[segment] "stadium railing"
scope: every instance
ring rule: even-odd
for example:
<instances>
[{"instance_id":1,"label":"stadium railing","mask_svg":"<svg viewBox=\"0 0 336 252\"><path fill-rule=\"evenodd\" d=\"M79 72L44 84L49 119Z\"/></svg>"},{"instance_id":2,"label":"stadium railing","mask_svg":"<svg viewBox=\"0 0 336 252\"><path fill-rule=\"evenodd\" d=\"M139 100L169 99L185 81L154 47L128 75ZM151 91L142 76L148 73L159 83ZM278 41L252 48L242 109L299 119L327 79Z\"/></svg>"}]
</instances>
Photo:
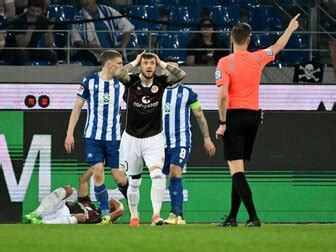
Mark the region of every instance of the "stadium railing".
<instances>
[{"instance_id":1,"label":"stadium railing","mask_svg":"<svg viewBox=\"0 0 336 252\"><path fill-rule=\"evenodd\" d=\"M185 62L186 58L185 54L187 50L194 51L202 51L206 48L187 48L188 43L197 33L204 33L201 31L157 31L141 30L139 31L132 31L131 35L131 39L128 45L124 50L127 52L128 60L132 60L135 55L145 49L156 53L163 58L169 55L177 57L181 63ZM309 38L312 34L317 35L325 34L322 32L311 32L301 31L295 33L284 50L279 56L277 61L285 66L291 66L302 61L312 61L318 59L319 53L329 53L330 49L319 49L313 48L309 45L310 41ZM71 30L34 30L34 32L53 32L55 43L52 48L42 46L44 42L42 38L39 43L39 47L34 48L28 47L6 47L0 48L0 50L19 50L23 49L32 50L48 50L52 49L58 52L62 51L65 52L61 62L67 64L72 64L71 57L77 50L103 50L112 48L78 48L73 46L71 42ZM281 34L279 31L252 31L250 50L256 50L265 48L274 43ZM229 46L226 48L211 48L211 50L232 52L231 44L229 40L230 36L229 31L214 31L213 33L217 34L222 41ZM21 32L27 32L27 30L6 30L7 37L10 33ZM329 34L336 36L336 32L329 32ZM95 31L98 32L110 32L108 31Z\"/></svg>"}]
</instances>

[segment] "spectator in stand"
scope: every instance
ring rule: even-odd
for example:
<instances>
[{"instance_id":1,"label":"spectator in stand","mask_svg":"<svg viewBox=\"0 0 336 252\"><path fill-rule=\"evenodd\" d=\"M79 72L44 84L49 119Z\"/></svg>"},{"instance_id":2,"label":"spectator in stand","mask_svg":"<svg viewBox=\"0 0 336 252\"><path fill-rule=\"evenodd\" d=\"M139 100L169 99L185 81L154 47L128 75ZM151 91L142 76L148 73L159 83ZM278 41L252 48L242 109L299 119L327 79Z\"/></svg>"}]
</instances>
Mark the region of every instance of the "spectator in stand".
<instances>
[{"instance_id":1,"label":"spectator in stand","mask_svg":"<svg viewBox=\"0 0 336 252\"><path fill-rule=\"evenodd\" d=\"M222 41L218 38L218 34L212 32L215 31L215 26L212 20L208 18L203 18L199 23L197 29L198 31L202 31L204 33L197 33L194 38L190 40L187 46L188 50L187 51L187 65L191 66L192 65L213 65L217 64L218 60L223 57L229 54L229 51L224 51L216 49L217 48L225 49L230 47ZM204 50L191 50L197 48L204 48Z\"/></svg>"},{"instance_id":2,"label":"spectator in stand","mask_svg":"<svg viewBox=\"0 0 336 252\"><path fill-rule=\"evenodd\" d=\"M45 0L29 0L27 12L25 12L18 16L13 20L12 24L8 26L8 30L15 30L9 34L6 40L6 47L16 47L29 48L27 49L14 49L4 50L5 59L13 65L24 65L28 60L41 61L47 61L55 65L58 61L57 53L52 50L37 50L34 48L38 47L38 43L41 37L45 35L45 43L47 47L52 47L54 43L52 32L53 26L48 24L49 19L43 15L45 4ZM33 30L48 30L48 32L37 32ZM19 30L21 31L14 31ZM35 49L28 49L33 48Z\"/></svg>"},{"instance_id":3,"label":"spectator in stand","mask_svg":"<svg viewBox=\"0 0 336 252\"><path fill-rule=\"evenodd\" d=\"M1 49L5 47L5 30L1 30L5 28L6 22L6 18L5 16L0 14L0 52L3 50ZM1 53L0 58L2 58L2 54Z\"/></svg>"},{"instance_id":4,"label":"spectator in stand","mask_svg":"<svg viewBox=\"0 0 336 252\"><path fill-rule=\"evenodd\" d=\"M18 15L22 14L22 13L27 11L28 1L29 0L13 0L11 1L15 2L16 14ZM51 0L45 0L44 7L44 12L46 12L47 11L50 4L51 4Z\"/></svg>"},{"instance_id":5,"label":"spectator in stand","mask_svg":"<svg viewBox=\"0 0 336 252\"><path fill-rule=\"evenodd\" d=\"M126 59L126 53L125 49L129 43L131 32L135 27L125 18L116 19L79 24L74 24L72 31L72 42L75 48L97 48L88 51L84 49L77 52L72 59L75 61L88 61L98 65L100 55L104 48L113 48L121 52ZM105 5L97 4L95 0L81 0L82 8L76 16L74 20L81 20L105 18L115 17L121 15L117 10Z\"/></svg>"},{"instance_id":6,"label":"spectator in stand","mask_svg":"<svg viewBox=\"0 0 336 252\"><path fill-rule=\"evenodd\" d=\"M14 0L0 0L0 15L4 15L8 21L14 18L15 14L15 5Z\"/></svg>"}]
</instances>

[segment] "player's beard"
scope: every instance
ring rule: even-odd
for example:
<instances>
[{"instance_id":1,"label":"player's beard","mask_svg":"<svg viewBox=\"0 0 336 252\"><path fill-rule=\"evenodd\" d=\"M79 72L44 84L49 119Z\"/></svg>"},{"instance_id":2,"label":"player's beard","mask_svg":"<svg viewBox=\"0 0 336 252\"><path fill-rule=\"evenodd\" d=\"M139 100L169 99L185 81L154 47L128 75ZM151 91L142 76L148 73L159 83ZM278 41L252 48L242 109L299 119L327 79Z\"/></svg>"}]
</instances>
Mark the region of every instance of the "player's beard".
<instances>
[{"instance_id":1,"label":"player's beard","mask_svg":"<svg viewBox=\"0 0 336 252\"><path fill-rule=\"evenodd\" d=\"M150 75L146 72L142 71L142 76L147 79L148 79L148 80L153 78L154 76L155 71L154 73L153 71Z\"/></svg>"}]
</instances>

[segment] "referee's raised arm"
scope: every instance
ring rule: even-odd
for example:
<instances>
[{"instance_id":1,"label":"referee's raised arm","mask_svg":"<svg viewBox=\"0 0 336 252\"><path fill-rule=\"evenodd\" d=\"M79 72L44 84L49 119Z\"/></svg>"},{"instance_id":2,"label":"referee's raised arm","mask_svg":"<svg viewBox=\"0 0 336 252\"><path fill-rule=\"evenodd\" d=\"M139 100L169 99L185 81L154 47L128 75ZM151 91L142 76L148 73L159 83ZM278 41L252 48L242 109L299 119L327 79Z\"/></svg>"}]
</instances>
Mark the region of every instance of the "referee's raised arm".
<instances>
[{"instance_id":1,"label":"referee's raised arm","mask_svg":"<svg viewBox=\"0 0 336 252\"><path fill-rule=\"evenodd\" d=\"M284 49L290 38L293 32L298 29L299 25L298 21L296 20L299 18L300 14L299 12L292 20L291 20L287 28L282 35L277 41L275 44L268 48L270 49L276 54L277 54L283 49Z\"/></svg>"}]
</instances>

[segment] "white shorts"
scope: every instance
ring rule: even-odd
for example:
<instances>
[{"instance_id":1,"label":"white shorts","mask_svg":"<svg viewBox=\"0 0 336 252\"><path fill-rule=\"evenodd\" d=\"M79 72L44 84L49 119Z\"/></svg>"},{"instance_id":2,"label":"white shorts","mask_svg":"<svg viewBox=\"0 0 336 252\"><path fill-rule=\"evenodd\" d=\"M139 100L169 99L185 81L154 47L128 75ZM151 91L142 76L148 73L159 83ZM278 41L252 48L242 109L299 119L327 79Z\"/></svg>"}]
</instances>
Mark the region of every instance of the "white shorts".
<instances>
[{"instance_id":1,"label":"white shorts","mask_svg":"<svg viewBox=\"0 0 336 252\"><path fill-rule=\"evenodd\" d=\"M164 152L164 138L162 132L154 136L146 138L140 138L134 137L124 132L121 139L120 150L120 168L126 171L126 175L137 175L142 173L143 167L145 163L148 168L155 166L158 167L163 168L165 155Z\"/></svg>"},{"instance_id":2,"label":"white shorts","mask_svg":"<svg viewBox=\"0 0 336 252\"><path fill-rule=\"evenodd\" d=\"M42 220L43 221L48 221L53 220L59 218L65 217L69 217L71 216L69 208L65 205L66 199L63 199L58 205L47 210L41 214Z\"/></svg>"}]
</instances>

